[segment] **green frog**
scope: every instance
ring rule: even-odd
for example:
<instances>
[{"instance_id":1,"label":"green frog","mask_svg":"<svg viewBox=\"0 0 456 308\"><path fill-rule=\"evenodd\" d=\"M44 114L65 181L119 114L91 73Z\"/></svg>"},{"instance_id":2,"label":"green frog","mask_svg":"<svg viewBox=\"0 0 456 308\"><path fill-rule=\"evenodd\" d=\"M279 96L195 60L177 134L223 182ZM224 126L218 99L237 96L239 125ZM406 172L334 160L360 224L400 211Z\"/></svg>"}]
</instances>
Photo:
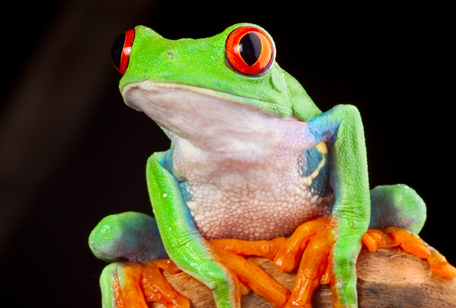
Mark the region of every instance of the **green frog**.
<instances>
[{"instance_id":1,"label":"green frog","mask_svg":"<svg viewBox=\"0 0 456 308\"><path fill-rule=\"evenodd\" d=\"M437 251L420 240L417 235L423 226L426 218L426 205L414 190L405 185L380 186L370 191L363 127L359 111L353 105L339 105L325 112L321 111L298 82L277 64L274 41L267 31L255 24L235 24L216 36L203 39L168 40L147 27L139 26L122 34L113 45L112 56L115 67L123 75L119 87L125 102L130 107L144 113L159 125L173 143L169 150L152 154L147 163L146 176L154 217L132 212L106 217L92 232L89 243L96 256L111 263L102 273L103 307L147 307L146 303L157 298L148 286L154 280L151 268L170 268L154 261L169 257L177 268L196 278L212 290L217 307L240 307L240 295L247 286L269 299L274 307L310 307L310 296L319 283L331 283L336 307L357 307L356 274L355 263L363 241L372 248L400 245L409 251L439 265L443 276L452 277L456 272ZM268 257L282 270L291 271L301 263L294 291L283 290L260 269L242 273L246 261L241 256L250 254ZM187 307L189 302L181 299L168 302L169 307ZM384 229L390 227L396 228L369 232L368 229ZM271 286L262 292L261 284Z\"/></svg>"}]
</instances>

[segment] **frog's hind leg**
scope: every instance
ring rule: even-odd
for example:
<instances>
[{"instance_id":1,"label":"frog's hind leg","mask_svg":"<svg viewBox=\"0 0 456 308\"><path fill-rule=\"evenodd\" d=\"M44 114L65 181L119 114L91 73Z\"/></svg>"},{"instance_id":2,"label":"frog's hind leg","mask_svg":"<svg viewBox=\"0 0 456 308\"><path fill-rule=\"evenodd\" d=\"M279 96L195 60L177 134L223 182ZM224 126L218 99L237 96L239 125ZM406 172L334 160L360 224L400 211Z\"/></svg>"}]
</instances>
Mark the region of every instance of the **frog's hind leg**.
<instances>
[{"instance_id":1,"label":"frog's hind leg","mask_svg":"<svg viewBox=\"0 0 456 308\"><path fill-rule=\"evenodd\" d=\"M392 226L406 229L418 235L424 225L426 218L426 205L420 196L411 188L406 185L400 184L396 185L392 185L378 186L370 191L371 205L371 215L369 229L384 229Z\"/></svg>"},{"instance_id":2,"label":"frog's hind leg","mask_svg":"<svg viewBox=\"0 0 456 308\"><path fill-rule=\"evenodd\" d=\"M100 282L102 293L103 308L138 307L148 308L147 302L159 302L170 308L183 308L191 306L188 298L178 293L164 278L161 271L165 271L171 274L182 272L168 257L161 241L155 219L145 214L133 212L127 212L121 214L111 215L103 219L92 232L89 238L90 247L95 256L107 262L114 262L105 267L100 278Z\"/></svg>"},{"instance_id":3,"label":"frog's hind leg","mask_svg":"<svg viewBox=\"0 0 456 308\"><path fill-rule=\"evenodd\" d=\"M447 261L443 255L420 239L417 234L422 230L426 217L426 207L424 202L418 194L411 188L405 185L399 184L400 185L383 186L379 186L371 190L371 217L369 229L363 236L363 242L372 253L379 248L385 248L399 246L408 252L419 257L427 259L431 267L435 273L441 276L451 278L456 276L456 269L451 265Z\"/></svg>"}]
</instances>

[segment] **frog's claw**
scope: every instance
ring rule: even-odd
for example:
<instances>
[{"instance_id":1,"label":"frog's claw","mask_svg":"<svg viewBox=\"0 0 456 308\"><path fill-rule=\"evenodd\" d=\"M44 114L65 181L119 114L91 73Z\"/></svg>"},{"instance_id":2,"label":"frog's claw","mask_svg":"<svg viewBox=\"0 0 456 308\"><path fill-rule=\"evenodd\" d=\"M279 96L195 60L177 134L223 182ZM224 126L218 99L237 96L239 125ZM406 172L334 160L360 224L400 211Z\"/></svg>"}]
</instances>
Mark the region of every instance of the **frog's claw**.
<instances>
[{"instance_id":1,"label":"frog's claw","mask_svg":"<svg viewBox=\"0 0 456 308\"><path fill-rule=\"evenodd\" d=\"M443 255L442 255L435 249L424 242L416 235L405 229L393 227L381 230L375 229L370 229L364 234L362 239L367 248L372 252L374 252L379 248L389 248L399 246L410 253L421 258L425 258L435 273L443 277L450 278L456 277L456 268L449 264Z\"/></svg>"},{"instance_id":2,"label":"frog's claw","mask_svg":"<svg viewBox=\"0 0 456 308\"><path fill-rule=\"evenodd\" d=\"M190 303L188 299L176 291L163 276L160 269L172 274L182 271L169 259L164 259L147 262L142 264L129 262L121 263L122 262L113 263L106 267L102 274L101 279L103 303L103 307L116 308L139 307L144 308L148 308L147 302L160 302L168 308L186 308L190 307Z\"/></svg>"}]
</instances>

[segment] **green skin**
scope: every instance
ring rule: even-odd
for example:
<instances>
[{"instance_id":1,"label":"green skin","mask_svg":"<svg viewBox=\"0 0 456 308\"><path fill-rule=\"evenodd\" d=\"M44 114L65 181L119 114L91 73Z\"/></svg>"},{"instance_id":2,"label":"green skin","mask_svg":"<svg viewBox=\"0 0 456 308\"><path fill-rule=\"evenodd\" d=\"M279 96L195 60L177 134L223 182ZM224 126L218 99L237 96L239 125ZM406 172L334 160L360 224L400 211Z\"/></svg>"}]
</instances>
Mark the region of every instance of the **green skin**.
<instances>
[{"instance_id":1,"label":"green skin","mask_svg":"<svg viewBox=\"0 0 456 308\"><path fill-rule=\"evenodd\" d=\"M227 36L236 28L245 24L237 24L210 38L198 39L167 40L152 30L142 26L137 27L127 71L121 80L119 87L127 104L137 109L125 95L125 88L147 80L172 87L252 107L259 112L271 114L276 117L285 118L292 116L309 123L308 130L302 133L310 144L315 145L322 141L328 144L329 173L335 197L332 213L335 223L332 233L335 241L330 253L330 262L335 279L331 282L334 295L343 307L357 307L355 263L361 247L361 238L369 226L378 228L397 225L418 233L424 224L425 216L425 205L413 190L403 185L382 187L369 191L366 151L362 121L358 109L349 105L339 105L324 113L319 110L299 83L275 63L267 73L260 77L250 77L237 73L227 66L225 59L225 44ZM152 155L147 164L147 183L155 217L163 244L170 258L183 270L207 285L213 292L217 307L236 307L231 278L225 267L213 261L210 250L198 231L179 187L180 175L172 170L168 151ZM109 256L102 252L104 246L119 240L119 235L107 234L106 230L115 226L126 230L130 228L116 219L107 218L91 234L90 245L96 256L106 260L115 260L116 256ZM113 298L109 291L115 265L109 265L102 275L103 302L105 307L112 307ZM394 212L398 219L385 222L386 213ZM158 123L168 136L173 127L164 128L162 123ZM126 257L141 263L142 258ZM141 241L138 235L133 235L137 242ZM135 239L128 242L135 246Z\"/></svg>"}]
</instances>

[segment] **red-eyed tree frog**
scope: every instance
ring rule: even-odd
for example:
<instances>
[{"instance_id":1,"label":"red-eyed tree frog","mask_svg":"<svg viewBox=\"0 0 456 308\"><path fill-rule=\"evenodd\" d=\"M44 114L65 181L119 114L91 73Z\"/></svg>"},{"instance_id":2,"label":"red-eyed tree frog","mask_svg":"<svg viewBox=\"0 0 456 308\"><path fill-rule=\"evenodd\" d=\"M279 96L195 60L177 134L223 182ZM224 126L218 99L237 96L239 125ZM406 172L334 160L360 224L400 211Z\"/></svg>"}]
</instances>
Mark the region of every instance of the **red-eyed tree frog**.
<instances>
[{"instance_id":1,"label":"red-eyed tree frog","mask_svg":"<svg viewBox=\"0 0 456 308\"><path fill-rule=\"evenodd\" d=\"M112 56L115 67L123 75L119 87L125 102L129 107L143 112L159 125L172 142L171 149L153 154L147 162L146 176L154 217L132 212L107 217L93 230L89 240L90 247L96 256L112 263L104 269L101 279L103 307L147 307L147 302L161 301L170 307L188 307L188 300L173 290L161 276L160 268L171 272L184 271L209 287L212 291L217 307L240 307L240 298L247 286L270 301L274 307L310 307L311 292L321 283L331 283L336 307L357 307L356 273L355 263L363 242L371 249L400 245L406 250L428 260L436 273L448 277L455 277L456 270L434 249L417 237L426 219L426 206L414 190L404 185L382 186L369 191L369 185L363 125L358 110L352 105L339 105L326 112L320 111L300 84L275 62L276 48L270 35L261 27L251 24L237 24L210 38L169 40L147 27L139 26L122 34L113 45ZM256 255L271 258L280 270L291 271L299 265L298 278L292 292L285 289L264 272L244 259L243 255ZM172 291L165 295L156 293L160 287L151 287L156 281Z\"/></svg>"}]
</instances>

